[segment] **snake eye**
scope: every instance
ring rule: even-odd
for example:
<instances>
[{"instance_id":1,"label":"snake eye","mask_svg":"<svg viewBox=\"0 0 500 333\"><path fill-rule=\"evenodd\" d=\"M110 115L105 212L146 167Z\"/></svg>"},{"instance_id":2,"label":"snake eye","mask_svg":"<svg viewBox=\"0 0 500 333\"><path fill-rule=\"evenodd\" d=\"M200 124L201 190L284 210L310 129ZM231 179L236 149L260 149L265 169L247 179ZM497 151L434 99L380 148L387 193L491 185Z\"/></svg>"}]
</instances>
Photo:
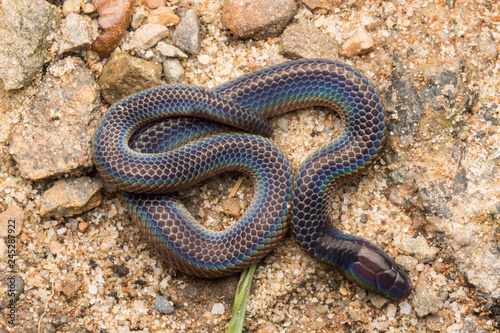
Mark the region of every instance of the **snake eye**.
<instances>
[{"instance_id":1,"label":"snake eye","mask_svg":"<svg viewBox=\"0 0 500 333\"><path fill-rule=\"evenodd\" d=\"M364 244L358 254L355 261L350 264L346 271L347 277L357 282L366 288L395 298L404 298L408 296L412 289L411 281L407 274L387 255L377 247L371 244Z\"/></svg>"}]
</instances>

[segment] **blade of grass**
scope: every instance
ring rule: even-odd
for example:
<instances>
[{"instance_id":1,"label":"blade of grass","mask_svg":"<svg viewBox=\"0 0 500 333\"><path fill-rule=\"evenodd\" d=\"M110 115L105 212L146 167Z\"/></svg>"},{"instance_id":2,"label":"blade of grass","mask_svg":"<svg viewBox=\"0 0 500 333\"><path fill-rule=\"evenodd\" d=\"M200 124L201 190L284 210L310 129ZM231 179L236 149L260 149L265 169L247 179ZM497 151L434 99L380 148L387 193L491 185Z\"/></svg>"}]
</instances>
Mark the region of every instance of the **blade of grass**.
<instances>
[{"instance_id":1,"label":"blade of grass","mask_svg":"<svg viewBox=\"0 0 500 333\"><path fill-rule=\"evenodd\" d=\"M243 328L244 321L248 298L249 298L250 290L253 277L257 264L257 262L251 266L247 268L242 272L237 288L234 305L233 304L232 316L228 328L227 333L241 333Z\"/></svg>"}]
</instances>

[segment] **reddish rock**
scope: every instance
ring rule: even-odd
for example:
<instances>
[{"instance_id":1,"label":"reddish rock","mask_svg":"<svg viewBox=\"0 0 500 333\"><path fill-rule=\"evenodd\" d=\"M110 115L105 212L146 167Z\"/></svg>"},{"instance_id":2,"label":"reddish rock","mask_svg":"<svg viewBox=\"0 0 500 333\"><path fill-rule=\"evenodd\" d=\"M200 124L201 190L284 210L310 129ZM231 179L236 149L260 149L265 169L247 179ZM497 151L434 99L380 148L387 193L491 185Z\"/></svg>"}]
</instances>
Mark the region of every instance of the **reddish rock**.
<instances>
[{"instance_id":1,"label":"reddish rock","mask_svg":"<svg viewBox=\"0 0 500 333\"><path fill-rule=\"evenodd\" d=\"M170 7L165 7L163 6L156 9L149 15L147 19L147 23L152 24L160 24L166 26L170 26L175 25L179 23L180 19L174 12Z\"/></svg>"}]
</instances>

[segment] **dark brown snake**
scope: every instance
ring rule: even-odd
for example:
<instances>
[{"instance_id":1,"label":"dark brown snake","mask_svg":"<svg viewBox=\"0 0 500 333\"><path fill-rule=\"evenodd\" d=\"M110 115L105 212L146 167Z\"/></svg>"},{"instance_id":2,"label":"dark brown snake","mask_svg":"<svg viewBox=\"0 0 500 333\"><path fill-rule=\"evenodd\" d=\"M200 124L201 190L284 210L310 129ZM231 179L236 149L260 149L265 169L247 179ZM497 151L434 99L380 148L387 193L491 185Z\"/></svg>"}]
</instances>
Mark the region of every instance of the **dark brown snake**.
<instances>
[{"instance_id":1,"label":"dark brown snake","mask_svg":"<svg viewBox=\"0 0 500 333\"><path fill-rule=\"evenodd\" d=\"M237 272L258 261L276 246L287 233L291 215L292 232L298 243L313 257L341 269L347 277L364 287L397 298L407 297L412 289L411 279L388 255L367 240L340 232L334 225L331 216L331 196L336 188L368 167L378 155L385 140L386 120L380 99L372 85L357 71L343 64L326 60L300 60L263 69L233 80L210 91L189 86L165 86L153 88L123 99L111 107L98 126L94 140L94 155L98 171L106 181L121 189L131 215L151 244L168 263L188 274L205 277L219 277ZM254 184L254 199L235 226L220 232L210 231L200 226L175 197L168 193L185 188L219 173L234 170L250 175ZM310 155L294 174L287 157L271 141L259 135L269 136L273 130L265 118L309 106L327 107L337 112L344 126L340 136Z\"/></svg>"}]
</instances>

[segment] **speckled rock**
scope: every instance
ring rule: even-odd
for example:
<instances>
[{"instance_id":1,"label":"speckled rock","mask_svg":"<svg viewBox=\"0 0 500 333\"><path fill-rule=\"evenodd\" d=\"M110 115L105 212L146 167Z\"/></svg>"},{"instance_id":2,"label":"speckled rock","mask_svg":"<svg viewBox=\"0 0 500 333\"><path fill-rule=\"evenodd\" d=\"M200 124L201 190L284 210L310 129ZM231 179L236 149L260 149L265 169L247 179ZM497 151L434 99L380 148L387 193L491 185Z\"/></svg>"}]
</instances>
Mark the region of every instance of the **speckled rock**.
<instances>
[{"instance_id":1,"label":"speckled rock","mask_svg":"<svg viewBox=\"0 0 500 333\"><path fill-rule=\"evenodd\" d=\"M163 61L163 70L167 83L172 84L178 84L183 82L185 77L185 72L184 68L178 59L172 58L168 58Z\"/></svg>"},{"instance_id":2,"label":"speckled rock","mask_svg":"<svg viewBox=\"0 0 500 333\"><path fill-rule=\"evenodd\" d=\"M409 237L401 241L400 248L406 253L408 253L414 256L419 260L423 262L432 262L436 257L437 252L438 254L438 249L429 245L427 241L424 237L419 236L415 238Z\"/></svg>"},{"instance_id":3,"label":"speckled rock","mask_svg":"<svg viewBox=\"0 0 500 333\"><path fill-rule=\"evenodd\" d=\"M255 39L259 39L279 36L294 16L296 12L296 3L292 0L249 0L245 1L235 0L227 0L224 4L222 11L222 22L225 28L236 38L247 39L251 38Z\"/></svg>"},{"instance_id":4,"label":"speckled rock","mask_svg":"<svg viewBox=\"0 0 500 333\"><path fill-rule=\"evenodd\" d=\"M174 32L172 39L173 43L177 46L182 50L192 55L199 53L201 46L200 36L201 32L201 26L199 21L197 12L192 9L186 11L180 22L177 26Z\"/></svg>"},{"instance_id":5,"label":"speckled rock","mask_svg":"<svg viewBox=\"0 0 500 333\"><path fill-rule=\"evenodd\" d=\"M145 50L156 45L159 41L165 38L170 34L168 28L163 25L159 24L145 24L136 30L132 39L131 43L135 50Z\"/></svg>"},{"instance_id":6,"label":"speckled rock","mask_svg":"<svg viewBox=\"0 0 500 333\"><path fill-rule=\"evenodd\" d=\"M163 314L169 314L174 313L175 309L173 305L168 299L167 297L163 296L157 296L155 300L155 302L154 306L157 311Z\"/></svg>"},{"instance_id":7,"label":"speckled rock","mask_svg":"<svg viewBox=\"0 0 500 333\"><path fill-rule=\"evenodd\" d=\"M343 44L341 49L340 54L346 57L352 57L356 55L360 55L365 54L372 50L375 44L372 36L364 29L360 29L353 37L349 39Z\"/></svg>"},{"instance_id":8,"label":"speckled rock","mask_svg":"<svg viewBox=\"0 0 500 333\"><path fill-rule=\"evenodd\" d=\"M161 6L151 12L147 19L147 23L150 24L160 24L166 26L171 26L175 25L179 23L180 19L174 12L170 7Z\"/></svg>"},{"instance_id":9,"label":"speckled rock","mask_svg":"<svg viewBox=\"0 0 500 333\"><path fill-rule=\"evenodd\" d=\"M20 207L16 206L11 206L0 214L0 237L6 237L9 235L14 236L18 236L22 229L25 217L25 215L23 211Z\"/></svg>"},{"instance_id":10,"label":"speckled rock","mask_svg":"<svg viewBox=\"0 0 500 333\"><path fill-rule=\"evenodd\" d=\"M73 216L89 210L99 205L102 199L102 192L103 184L101 180L97 178L83 177L79 178L64 178L58 181L42 195L42 201L40 209L40 215L45 216L49 216L57 218Z\"/></svg>"},{"instance_id":11,"label":"speckled rock","mask_svg":"<svg viewBox=\"0 0 500 333\"><path fill-rule=\"evenodd\" d=\"M81 287L82 283L79 281L75 280L67 283L62 287L61 291L65 296L69 298L73 297L76 293Z\"/></svg>"},{"instance_id":12,"label":"speckled rock","mask_svg":"<svg viewBox=\"0 0 500 333\"><path fill-rule=\"evenodd\" d=\"M93 164L90 150L91 142L97 121L97 112L100 105L99 91L93 76L79 58L69 57L52 64L48 69L35 98L30 112L27 116L15 129L12 135L12 141L9 150L17 164L21 175L25 178L36 180L69 173L78 173L90 168Z\"/></svg>"},{"instance_id":13,"label":"speckled rock","mask_svg":"<svg viewBox=\"0 0 500 333\"><path fill-rule=\"evenodd\" d=\"M0 80L3 81L4 89L9 90L17 89L21 88L30 82L33 77L44 65L46 53L49 45L49 41L48 36L57 30L59 23L60 15L56 7L43 0L3 0L0 12L0 43L2 46L0 49Z\"/></svg>"},{"instance_id":14,"label":"speckled rock","mask_svg":"<svg viewBox=\"0 0 500 333\"><path fill-rule=\"evenodd\" d=\"M80 15L73 13L71 13L62 21L60 29L61 29L62 39L59 46L59 54L77 52L90 46L91 40L90 31L90 27L88 19Z\"/></svg>"},{"instance_id":15,"label":"speckled rock","mask_svg":"<svg viewBox=\"0 0 500 333\"><path fill-rule=\"evenodd\" d=\"M286 28L281 37L280 52L285 56L293 59L304 58L316 58L335 59L337 56L338 46L334 39L327 35L320 32L319 29L314 26L314 24L308 21L301 21Z\"/></svg>"},{"instance_id":16,"label":"speckled rock","mask_svg":"<svg viewBox=\"0 0 500 333\"><path fill-rule=\"evenodd\" d=\"M112 104L120 99L132 94L161 84L161 78L162 65L152 63L142 59L134 57L126 53L117 52L112 55L110 59L106 62L98 82L101 88L103 98L110 104Z\"/></svg>"}]
</instances>

